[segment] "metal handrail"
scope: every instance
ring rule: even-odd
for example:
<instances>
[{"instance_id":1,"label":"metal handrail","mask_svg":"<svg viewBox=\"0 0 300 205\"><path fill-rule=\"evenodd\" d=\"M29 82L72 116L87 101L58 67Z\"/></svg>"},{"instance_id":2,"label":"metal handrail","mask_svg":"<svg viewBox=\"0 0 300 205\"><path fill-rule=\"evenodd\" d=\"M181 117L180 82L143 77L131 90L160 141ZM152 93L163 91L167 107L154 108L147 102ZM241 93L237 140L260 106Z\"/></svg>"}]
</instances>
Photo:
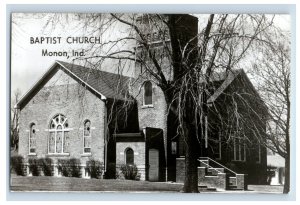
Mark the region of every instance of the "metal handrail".
<instances>
[{"instance_id":1,"label":"metal handrail","mask_svg":"<svg viewBox=\"0 0 300 205\"><path fill-rule=\"evenodd\" d=\"M237 173L230 169L219 163L208 157L200 157L201 160L201 158L205 159L210 160L217 164L223 168L229 171L235 175L237 175ZM203 164L205 162L203 162L200 160Z\"/></svg>"},{"instance_id":2,"label":"metal handrail","mask_svg":"<svg viewBox=\"0 0 300 205\"><path fill-rule=\"evenodd\" d=\"M205 164L206 165L207 165L212 168L216 170L216 169L210 166L209 163L210 159L212 161L226 170L227 170L236 176L235 177L237 176L237 173L221 164L212 159L208 157L200 157L199 161ZM208 164L202 161L201 159L205 159L208 160ZM237 185L237 178L236 177L235 183L236 187Z\"/></svg>"},{"instance_id":3,"label":"metal handrail","mask_svg":"<svg viewBox=\"0 0 300 205\"><path fill-rule=\"evenodd\" d=\"M213 169L219 173L223 173L222 172L213 167L208 164L204 163L206 162L201 162L203 163L209 167L209 168Z\"/></svg>"}]
</instances>

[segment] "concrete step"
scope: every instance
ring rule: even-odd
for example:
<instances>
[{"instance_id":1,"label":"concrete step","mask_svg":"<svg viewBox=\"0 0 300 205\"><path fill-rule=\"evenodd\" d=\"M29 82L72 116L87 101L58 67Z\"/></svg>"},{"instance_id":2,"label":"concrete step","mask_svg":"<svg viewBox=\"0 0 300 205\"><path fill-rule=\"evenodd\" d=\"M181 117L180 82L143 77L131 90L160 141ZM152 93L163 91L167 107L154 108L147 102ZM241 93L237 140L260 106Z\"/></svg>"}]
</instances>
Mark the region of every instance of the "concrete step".
<instances>
[{"instance_id":1,"label":"concrete step","mask_svg":"<svg viewBox=\"0 0 300 205\"><path fill-rule=\"evenodd\" d=\"M201 192L202 191L203 192L207 191L214 192L218 190L214 187L208 187L206 188L199 188L197 189Z\"/></svg>"},{"instance_id":2,"label":"concrete step","mask_svg":"<svg viewBox=\"0 0 300 205\"><path fill-rule=\"evenodd\" d=\"M245 189L235 188L230 188L227 190L239 191L243 191Z\"/></svg>"},{"instance_id":3,"label":"concrete step","mask_svg":"<svg viewBox=\"0 0 300 205\"><path fill-rule=\"evenodd\" d=\"M224 173L224 168L208 168L208 171L213 173L217 175L219 172Z\"/></svg>"},{"instance_id":4,"label":"concrete step","mask_svg":"<svg viewBox=\"0 0 300 205\"><path fill-rule=\"evenodd\" d=\"M208 160L201 160L200 163L200 167L207 167L208 169L208 164L209 164Z\"/></svg>"},{"instance_id":5,"label":"concrete step","mask_svg":"<svg viewBox=\"0 0 300 205\"><path fill-rule=\"evenodd\" d=\"M218 175L210 172L208 172L204 175L207 176L216 176Z\"/></svg>"},{"instance_id":6,"label":"concrete step","mask_svg":"<svg viewBox=\"0 0 300 205\"><path fill-rule=\"evenodd\" d=\"M209 187L205 185L198 185L199 192L200 191L216 191L216 188L214 187Z\"/></svg>"},{"instance_id":7,"label":"concrete step","mask_svg":"<svg viewBox=\"0 0 300 205\"><path fill-rule=\"evenodd\" d=\"M215 191L218 190L214 187L208 187L207 190L210 191Z\"/></svg>"}]
</instances>

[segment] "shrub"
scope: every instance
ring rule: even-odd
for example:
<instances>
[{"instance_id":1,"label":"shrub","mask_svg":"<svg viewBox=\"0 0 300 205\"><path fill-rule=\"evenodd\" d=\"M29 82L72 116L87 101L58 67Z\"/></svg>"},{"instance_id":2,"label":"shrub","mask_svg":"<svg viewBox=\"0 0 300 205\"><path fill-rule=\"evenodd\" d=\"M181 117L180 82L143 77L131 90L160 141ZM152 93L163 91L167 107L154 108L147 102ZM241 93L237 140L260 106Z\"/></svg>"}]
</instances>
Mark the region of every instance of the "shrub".
<instances>
[{"instance_id":1,"label":"shrub","mask_svg":"<svg viewBox=\"0 0 300 205\"><path fill-rule=\"evenodd\" d=\"M81 172L80 161L79 159L71 158L70 161L70 175L73 177L79 177L77 178L81 177Z\"/></svg>"},{"instance_id":2,"label":"shrub","mask_svg":"<svg viewBox=\"0 0 300 205\"><path fill-rule=\"evenodd\" d=\"M39 166L39 160L36 158L29 158L28 160L29 168L29 172L32 173L33 176L38 176L40 175Z\"/></svg>"},{"instance_id":3,"label":"shrub","mask_svg":"<svg viewBox=\"0 0 300 205\"><path fill-rule=\"evenodd\" d=\"M44 174L44 176L53 176L53 160L50 158L40 158L39 161L39 165L40 165L42 170Z\"/></svg>"},{"instance_id":4,"label":"shrub","mask_svg":"<svg viewBox=\"0 0 300 205\"><path fill-rule=\"evenodd\" d=\"M62 174L63 176L70 177L81 177L80 164L80 160L78 159L73 158L69 159L58 159L58 169Z\"/></svg>"},{"instance_id":5,"label":"shrub","mask_svg":"<svg viewBox=\"0 0 300 205\"><path fill-rule=\"evenodd\" d=\"M11 170L12 170L18 175L24 176L25 175L23 167L24 167L24 158L22 156L18 156L18 155L16 156L12 156L11 159Z\"/></svg>"},{"instance_id":6,"label":"shrub","mask_svg":"<svg viewBox=\"0 0 300 205\"><path fill-rule=\"evenodd\" d=\"M86 162L86 166L90 174L91 178L95 178L99 179L102 175L103 171L103 163L102 163L98 160L90 159Z\"/></svg>"},{"instance_id":7,"label":"shrub","mask_svg":"<svg viewBox=\"0 0 300 205\"><path fill-rule=\"evenodd\" d=\"M125 179L136 180L138 175L138 170L136 166L137 165L121 165L120 169L125 178Z\"/></svg>"},{"instance_id":8,"label":"shrub","mask_svg":"<svg viewBox=\"0 0 300 205\"><path fill-rule=\"evenodd\" d=\"M61 176L69 177L69 160L67 159L58 159L57 164L58 171L63 175Z\"/></svg>"}]
</instances>

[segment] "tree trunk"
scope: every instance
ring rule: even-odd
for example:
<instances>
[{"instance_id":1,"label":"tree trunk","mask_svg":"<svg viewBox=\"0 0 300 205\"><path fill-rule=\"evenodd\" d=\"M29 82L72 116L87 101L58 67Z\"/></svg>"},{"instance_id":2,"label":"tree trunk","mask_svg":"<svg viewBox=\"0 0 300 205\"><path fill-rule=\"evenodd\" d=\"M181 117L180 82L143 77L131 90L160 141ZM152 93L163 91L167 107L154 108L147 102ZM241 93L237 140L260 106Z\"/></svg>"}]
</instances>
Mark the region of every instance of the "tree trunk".
<instances>
[{"instance_id":1,"label":"tree trunk","mask_svg":"<svg viewBox=\"0 0 300 205\"><path fill-rule=\"evenodd\" d=\"M290 101L289 92L289 88L286 89L287 96L286 100L287 104L287 123L285 131L286 135L285 144L286 148L285 165L285 181L284 186L283 193L289 193L290 189L290 131Z\"/></svg>"},{"instance_id":2,"label":"tree trunk","mask_svg":"<svg viewBox=\"0 0 300 205\"><path fill-rule=\"evenodd\" d=\"M185 143L185 179L184 183L183 192L188 193L197 193L199 192L198 187L198 183L197 162L198 164L197 157L197 147L198 143L196 137L197 136L193 134L193 126L185 124L184 123L185 137L184 135Z\"/></svg>"},{"instance_id":3,"label":"tree trunk","mask_svg":"<svg viewBox=\"0 0 300 205\"><path fill-rule=\"evenodd\" d=\"M285 181L284 186L283 193L289 193L290 189L290 150L289 135L287 135L286 140L286 149L287 153L285 159Z\"/></svg>"}]
</instances>

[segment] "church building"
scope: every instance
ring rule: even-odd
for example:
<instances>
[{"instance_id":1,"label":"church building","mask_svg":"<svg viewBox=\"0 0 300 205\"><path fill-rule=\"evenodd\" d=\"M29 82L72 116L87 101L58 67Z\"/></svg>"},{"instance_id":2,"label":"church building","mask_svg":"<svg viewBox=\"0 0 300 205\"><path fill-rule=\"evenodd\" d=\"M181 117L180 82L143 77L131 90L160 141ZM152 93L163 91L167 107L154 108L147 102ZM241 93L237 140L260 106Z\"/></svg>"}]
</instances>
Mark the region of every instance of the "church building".
<instances>
[{"instance_id":1,"label":"church building","mask_svg":"<svg viewBox=\"0 0 300 205\"><path fill-rule=\"evenodd\" d=\"M176 121L171 129L167 123L169 115L163 92L150 78L137 79L143 69L136 63L135 74L132 78L123 75L111 73L88 67L60 61L56 61L38 81L20 100L16 105L16 109L20 109L19 142L19 154L26 159L48 157L54 159L54 167L58 159L79 158L82 168L82 177L88 177L85 167L86 161L92 158L103 162L105 178L114 178L120 166L125 164L137 166L141 180L158 181L172 181L183 182L185 168L184 161L184 140L176 134ZM253 123L257 117L262 118L267 111L265 106L251 82L243 70L230 70L222 73L214 73L211 79L210 95L207 101L209 108L206 126L205 138L200 141L198 158L199 162L198 179L210 183L212 176L219 180L225 180L224 189L233 184L238 187L239 178L243 178L242 190L246 185L245 175L248 183L262 184L266 182L267 165L266 149L261 145L252 128L258 123L263 128L266 122L257 121ZM238 129L232 129L240 125L230 121L235 108L242 110L241 121L246 131L242 132ZM191 22L191 26L197 24L196 18L185 15L183 23ZM232 95L243 96L247 103L240 100L233 100ZM251 110L245 109L245 104L250 104ZM55 175L59 175L58 170L54 168ZM197 32L197 28L193 28L191 32ZM131 86L134 80L136 85Z\"/></svg>"}]
</instances>

